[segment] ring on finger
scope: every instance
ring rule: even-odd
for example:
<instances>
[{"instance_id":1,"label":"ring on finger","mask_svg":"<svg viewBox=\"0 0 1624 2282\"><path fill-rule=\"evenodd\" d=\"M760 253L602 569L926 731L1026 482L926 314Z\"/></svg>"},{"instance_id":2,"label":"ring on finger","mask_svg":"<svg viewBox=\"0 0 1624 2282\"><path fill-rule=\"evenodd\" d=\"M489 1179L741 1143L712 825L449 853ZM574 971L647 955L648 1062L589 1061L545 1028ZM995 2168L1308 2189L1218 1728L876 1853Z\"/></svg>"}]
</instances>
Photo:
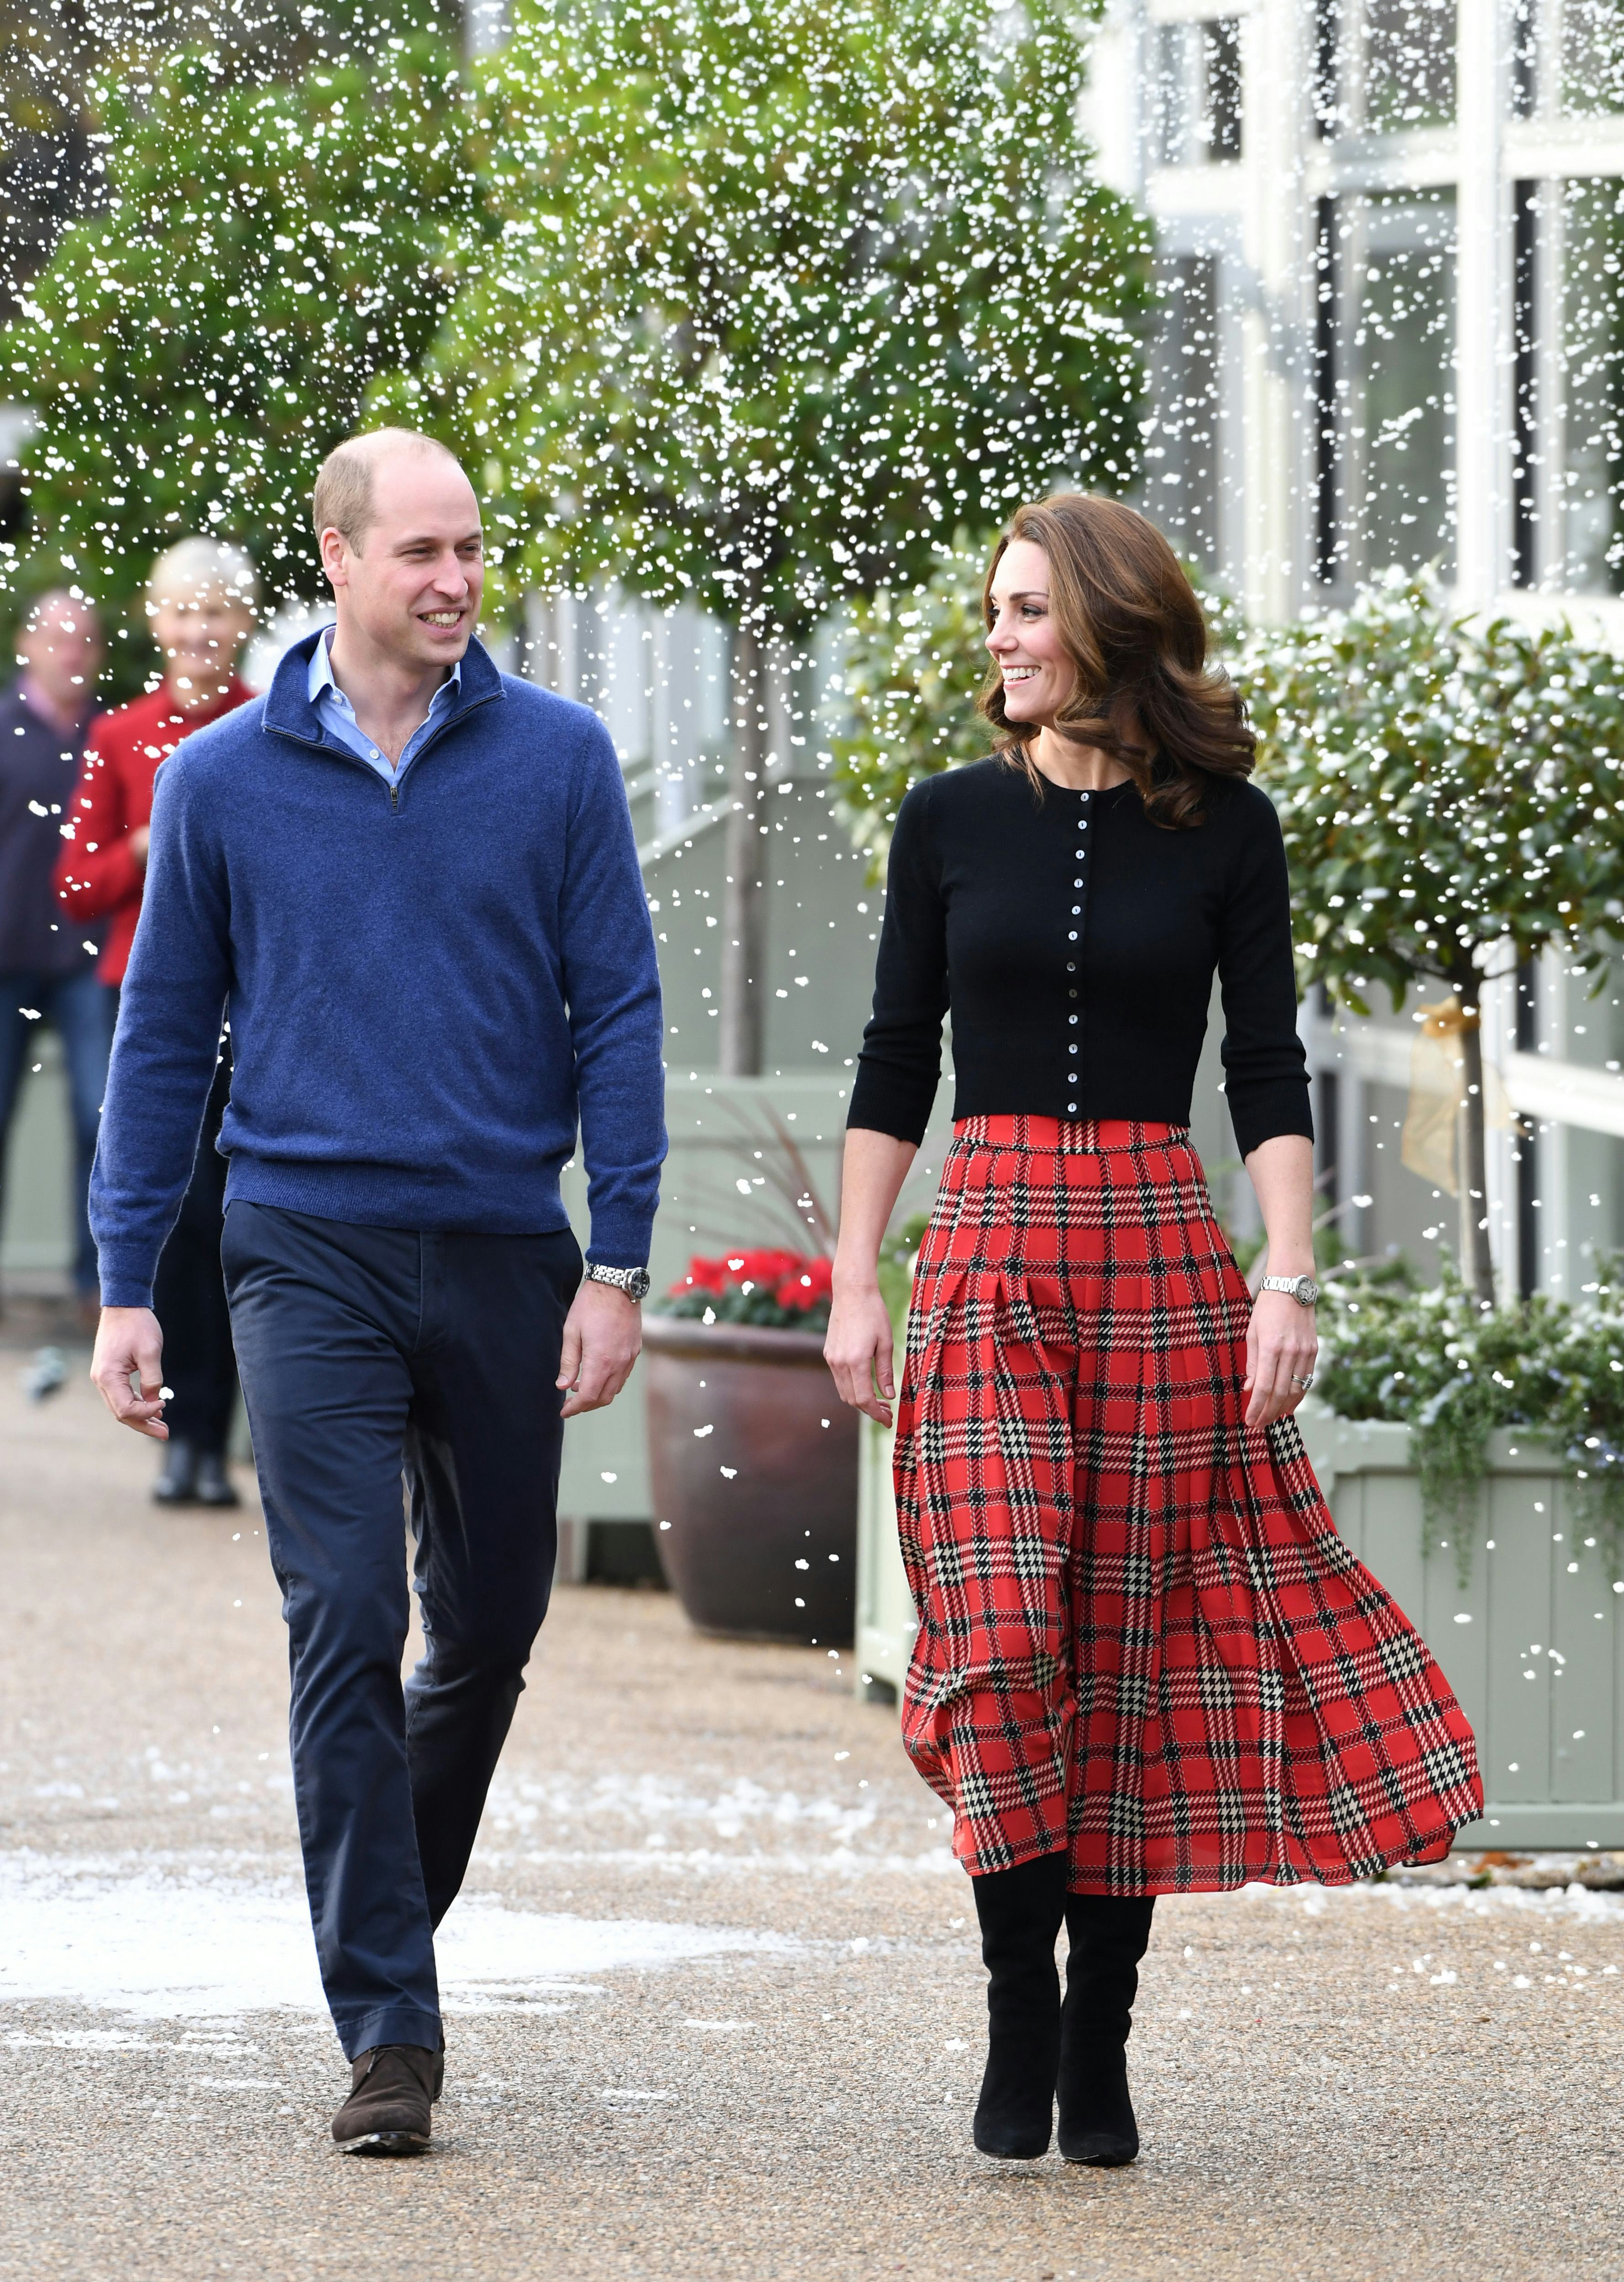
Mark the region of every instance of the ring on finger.
<instances>
[{"instance_id":1,"label":"ring on finger","mask_svg":"<svg viewBox=\"0 0 1624 2282\"><path fill-rule=\"evenodd\" d=\"M1314 1373L1305 1377L1292 1375L1291 1381L1292 1385L1306 1392L1314 1385Z\"/></svg>"}]
</instances>

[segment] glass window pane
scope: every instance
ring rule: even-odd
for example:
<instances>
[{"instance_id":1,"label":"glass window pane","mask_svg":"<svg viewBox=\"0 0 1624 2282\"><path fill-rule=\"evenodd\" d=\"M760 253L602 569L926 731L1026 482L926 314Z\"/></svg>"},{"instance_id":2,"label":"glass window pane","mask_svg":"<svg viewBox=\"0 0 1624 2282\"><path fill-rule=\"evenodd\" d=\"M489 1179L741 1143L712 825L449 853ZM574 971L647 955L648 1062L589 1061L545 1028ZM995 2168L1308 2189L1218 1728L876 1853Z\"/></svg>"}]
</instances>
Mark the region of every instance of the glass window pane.
<instances>
[{"instance_id":1,"label":"glass window pane","mask_svg":"<svg viewBox=\"0 0 1624 2282\"><path fill-rule=\"evenodd\" d=\"M1624 0L1562 0L1562 107L1571 113L1584 115L1624 110Z\"/></svg>"},{"instance_id":2,"label":"glass window pane","mask_svg":"<svg viewBox=\"0 0 1624 2282\"><path fill-rule=\"evenodd\" d=\"M1452 191L1348 198L1339 214L1340 292L1344 347L1338 482L1342 566L1356 578L1367 578L1395 565L1407 570L1434 563L1446 581L1454 577L1455 499L1455 220Z\"/></svg>"},{"instance_id":3,"label":"glass window pane","mask_svg":"<svg viewBox=\"0 0 1624 2282\"><path fill-rule=\"evenodd\" d=\"M1217 571L1219 485L1218 263L1212 256L1162 255L1157 260L1157 281L1162 295L1150 361L1151 416L1146 424L1141 503L1145 511L1185 557Z\"/></svg>"},{"instance_id":4,"label":"glass window pane","mask_svg":"<svg viewBox=\"0 0 1624 2282\"><path fill-rule=\"evenodd\" d=\"M1451 123L1456 110L1456 49L1457 0L1318 0L1316 13L1317 112L1327 132L1391 132Z\"/></svg>"},{"instance_id":5,"label":"glass window pane","mask_svg":"<svg viewBox=\"0 0 1624 2282\"><path fill-rule=\"evenodd\" d=\"M1455 114L1457 0L1364 0L1364 124L1371 130L1386 131L1450 122Z\"/></svg>"},{"instance_id":6,"label":"glass window pane","mask_svg":"<svg viewBox=\"0 0 1624 2282\"><path fill-rule=\"evenodd\" d=\"M1239 158L1241 151L1241 94L1239 28L1236 19L1216 19L1162 23L1153 29L1153 74L1154 85L1157 157L1162 165L1183 166Z\"/></svg>"},{"instance_id":7,"label":"glass window pane","mask_svg":"<svg viewBox=\"0 0 1624 2282\"><path fill-rule=\"evenodd\" d=\"M1205 23L1201 27L1203 41L1204 109L1203 131L1208 156L1214 160L1238 159L1242 156L1241 107L1241 66L1239 20L1225 19Z\"/></svg>"},{"instance_id":8,"label":"glass window pane","mask_svg":"<svg viewBox=\"0 0 1624 2282\"><path fill-rule=\"evenodd\" d=\"M1624 594L1624 183L1614 178L1570 180L1563 185L1560 221L1563 336L1561 364L1556 377L1564 586L1577 593Z\"/></svg>"}]
</instances>

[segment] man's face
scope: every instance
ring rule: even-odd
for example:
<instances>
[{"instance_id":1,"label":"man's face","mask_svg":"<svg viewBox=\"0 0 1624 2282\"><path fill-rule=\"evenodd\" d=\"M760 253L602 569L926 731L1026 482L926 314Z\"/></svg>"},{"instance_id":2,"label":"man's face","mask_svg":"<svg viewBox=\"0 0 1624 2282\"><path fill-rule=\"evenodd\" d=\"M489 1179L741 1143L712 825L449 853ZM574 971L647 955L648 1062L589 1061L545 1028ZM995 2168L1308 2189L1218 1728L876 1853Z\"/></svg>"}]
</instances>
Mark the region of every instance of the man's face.
<instances>
[{"instance_id":1,"label":"man's face","mask_svg":"<svg viewBox=\"0 0 1624 2282\"><path fill-rule=\"evenodd\" d=\"M483 539L478 507L468 479L455 462L438 454L408 449L381 456L373 470L373 519L361 537L361 552L354 551L335 529L322 533L322 555L341 613L373 647L405 665L447 670L462 656L478 623L484 584Z\"/></svg>"},{"instance_id":2,"label":"man's face","mask_svg":"<svg viewBox=\"0 0 1624 2282\"><path fill-rule=\"evenodd\" d=\"M242 600L219 589L198 589L153 598L149 607L150 630L164 660L166 681L172 695L183 708L208 703L229 688L240 651L253 629L253 616Z\"/></svg>"},{"instance_id":3,"label":"man's face","mask_svg":"<svg viewBox=\"0 0 1624 2282\"><path fill-rule=\"evenodd\" d=\"M28 674L55 708L63 714L82 715L89 709L104 653L97 614L85 603L69 595L53 594L42 598L18 641L18 654Z\"/></svg>"}]
</instances>

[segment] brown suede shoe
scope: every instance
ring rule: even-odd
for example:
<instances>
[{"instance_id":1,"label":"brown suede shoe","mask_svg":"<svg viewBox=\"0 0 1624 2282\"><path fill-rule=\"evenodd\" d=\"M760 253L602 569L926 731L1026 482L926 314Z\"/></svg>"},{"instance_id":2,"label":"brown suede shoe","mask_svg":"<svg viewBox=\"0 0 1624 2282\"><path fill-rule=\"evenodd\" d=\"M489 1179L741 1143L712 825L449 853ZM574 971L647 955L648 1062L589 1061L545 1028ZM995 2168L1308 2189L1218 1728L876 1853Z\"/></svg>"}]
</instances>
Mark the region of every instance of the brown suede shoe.
<instances>
[{"instance_id":1,"label":"brown suede shoe","mask_svg":"<svg viewBox=\"0 0 1624 2282\"><path fill-rule=\"evenodd\" d=\"M331 2133L339 2152L379 2156L416 2154L428 2150L431 2139L432 2102L439 2098L443 2082L444 2052L410 2045L385 2045L361 2053L353 2063L353 2092L332 2122Z\"/></svg>"}]
</instances>

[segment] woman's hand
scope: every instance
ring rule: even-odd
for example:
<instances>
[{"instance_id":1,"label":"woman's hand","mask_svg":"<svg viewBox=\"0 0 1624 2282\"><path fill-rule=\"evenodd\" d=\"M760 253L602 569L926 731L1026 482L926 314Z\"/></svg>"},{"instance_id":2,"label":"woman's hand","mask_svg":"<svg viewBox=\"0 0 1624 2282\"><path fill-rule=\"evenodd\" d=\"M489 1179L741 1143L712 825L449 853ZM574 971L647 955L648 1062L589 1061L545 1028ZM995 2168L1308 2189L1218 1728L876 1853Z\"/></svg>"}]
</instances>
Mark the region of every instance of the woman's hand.
<instances>
[{"instance_id":1,"label":"woman's hand","mask_svg":"<svg viewBox=\"0 0 1624 2282\"><path fill-rule=\"evenodd\" d=\"M843 1403L856 1408L888 1428L891 1425L895 1392L893 1370L893 1330L890 1314L876 1283L849 1291L835 1290L823 1351Z\"/></svg>"},{"instance_id":2,"label":"woman's hand","mask_svg":"<svg viewBox=\"0 0 1624 2282\"><path fill-rule=\"evenodd\" d=\"M1315 1312L1285 1292L1261 1292L1254 1300L1247 1341L1247 1373L1243 1386L1250 1397L1244 1417L1247 1426L1264 1427L1294 1411L1308 1390L1303 1383L1313 1378L1317 1345Z\"/></svg>"},{"instance_id":3,"label":"woman's hand","mask_svg":"<svg viewBox=\"0 0 1624 2282\"><path fill-rule=\"evenodd\" d=\"M883 1234L916 1152L916 1145L871 1129L854 1127L847 1130L843 1156L839 1238L832 1275L832 1305L824 1352L842 1401L890 1427L894 1396L892 1324L878 1286L877 1262Z\"/></svg>"},{"instance_id":4,"label":"woman's hand","mask_svg":"<svg viewBox=\"0 0 1624 2282\"><path fill-rule=\"evenodd\" d=\"M1313 1377L1317 1344L1315 1314L1286 1292L1259 1292L1254 1300L1247 1342L1247 1372L1243 1386L1251 1396L1244 1416L1247 1426L1267 1426L1296 1409ZM1266 1268L1270 1274L1294 1278L1314 1274L1312 1213L1314 1185L1312 1142L1301 1134L1281 1134L1267 1139L1248 1154L1245 1163L1256 1191L1267 1234Z\"/></svg>"}]
</instances>

